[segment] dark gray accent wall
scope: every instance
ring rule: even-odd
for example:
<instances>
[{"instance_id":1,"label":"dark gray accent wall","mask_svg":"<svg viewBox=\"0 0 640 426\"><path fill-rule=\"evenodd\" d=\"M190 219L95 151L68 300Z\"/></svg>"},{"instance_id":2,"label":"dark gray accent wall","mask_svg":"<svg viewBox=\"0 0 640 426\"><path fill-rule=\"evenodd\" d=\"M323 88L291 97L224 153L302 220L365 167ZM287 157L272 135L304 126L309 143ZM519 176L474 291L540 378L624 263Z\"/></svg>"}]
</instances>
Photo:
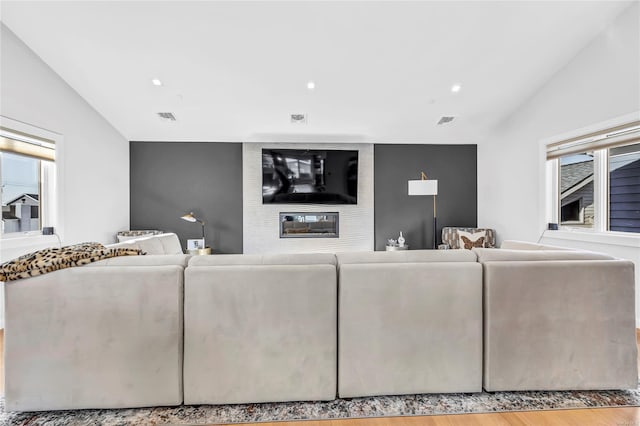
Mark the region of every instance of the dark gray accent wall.
<instances>
[{"instance_id":1,"label":"dark gray accent wall","mask_svg":"<svg viewBox=\"0 0 640 426\"><path fill-rule=\"evenodd\" d=\"M178 234L184 250L188 238L201 238L201 224L183 221L179 217L191 211L205 222L206 244L212 247L214 253L242 253L243 235L242 158L242 143L172 142L130 142L130 229L159 229Z\"/></svg>"},{"instance_id":2,"label":"dark gray accent wall","mask_svg":"<svg viewBox=\"0 0 640 426\"><path fill-rule=\"evenodd\" d=\"M441 229L445 226L477 227L477 145L421 145L399 144L377 144L374 148L374 182L375 250L384 250L388 238L396 239L402 230L407 243L411 249L431 248L433 235L433 196L408 196L408 180L420 179L420 172L424 171L430 179L438 179L437 213L438 225L438 242L440 242Z\"/></svg>"}]
</instances>

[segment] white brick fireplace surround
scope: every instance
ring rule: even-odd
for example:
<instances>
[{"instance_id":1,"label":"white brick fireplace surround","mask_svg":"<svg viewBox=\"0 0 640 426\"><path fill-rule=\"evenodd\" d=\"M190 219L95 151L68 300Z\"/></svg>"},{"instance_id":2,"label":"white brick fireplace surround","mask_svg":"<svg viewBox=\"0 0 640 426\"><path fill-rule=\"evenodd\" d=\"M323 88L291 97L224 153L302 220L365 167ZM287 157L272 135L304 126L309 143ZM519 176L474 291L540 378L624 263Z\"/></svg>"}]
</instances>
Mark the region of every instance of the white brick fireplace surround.
<instances>
[{"instance_id":1,"label":"white brick fireplace surround","mask_svg":"<svg viewBox=\"0 0 640 426\"><path fill-rule=\"evenodd\" d=\"M244 254L319 252L332 252L366 250L374 250L374 207L373 144L335 143L315 143L311 144L289 143L243 143L243 250ZM303 148L314 149L329 149L358 150L358 201L356 205L290 204L262 204L262 152L263 148L299 149ZM279 238L279 216L279 212L339 212L339 238Z\"/></svg>"}]
</instances>

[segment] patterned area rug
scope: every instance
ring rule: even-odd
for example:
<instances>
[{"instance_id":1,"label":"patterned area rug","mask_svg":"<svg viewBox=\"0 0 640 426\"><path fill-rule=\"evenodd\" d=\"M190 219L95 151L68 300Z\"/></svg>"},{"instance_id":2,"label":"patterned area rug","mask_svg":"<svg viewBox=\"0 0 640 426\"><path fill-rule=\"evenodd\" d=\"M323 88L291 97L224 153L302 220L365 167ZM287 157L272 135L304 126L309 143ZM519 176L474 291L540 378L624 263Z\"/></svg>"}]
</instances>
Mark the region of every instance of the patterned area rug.
<instances>
[{"instance_id":1,"label":"patterned area rug","mask_svg":"<svg viewBox=\"0 0 640 426\"><path fill-rule=\"evenodd\" d=\"M564 409L603 407L640 406L640 389L621 391L522 392L511 392L460 394L429 394L342 399L326 402L302 402L228 405L208 405L122 409L33 412L4 412L4 399L0 399L0 425L44 425L48 426L61 425L184 425L255 422L293 420L311 420L348 418L476 413L510 411Z\"/></svg>"}]
</instances>

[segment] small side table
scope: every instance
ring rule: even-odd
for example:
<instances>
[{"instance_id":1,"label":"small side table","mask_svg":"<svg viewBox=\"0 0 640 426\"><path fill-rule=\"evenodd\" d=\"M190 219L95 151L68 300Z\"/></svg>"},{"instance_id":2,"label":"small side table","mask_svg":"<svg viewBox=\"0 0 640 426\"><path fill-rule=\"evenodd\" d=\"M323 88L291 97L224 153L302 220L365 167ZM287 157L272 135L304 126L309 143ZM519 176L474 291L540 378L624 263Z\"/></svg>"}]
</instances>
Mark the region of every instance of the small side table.
<instances>
[{"instance_id":1,"label":"small side table","mask_svg":"<svg viewBox=\"0 0 640 426\"><path fill-rule=\"evenodd\" d=\"M399 251L408 250L409 248L409 246L405 244L405 245L401 247L397 246L386 246L386 251Z\"/></svg>"},{"instance_id":2,"label":"small side table","mask_svg":"<svg viewBox=\"0 0 640 426\"><path fill-rule=\"evenodd\" d=\"M207 247L203 249L192 249L186 250L186 254L195 255L210 255L212 254L211 247Z\"/></svg>"}]
</instances>

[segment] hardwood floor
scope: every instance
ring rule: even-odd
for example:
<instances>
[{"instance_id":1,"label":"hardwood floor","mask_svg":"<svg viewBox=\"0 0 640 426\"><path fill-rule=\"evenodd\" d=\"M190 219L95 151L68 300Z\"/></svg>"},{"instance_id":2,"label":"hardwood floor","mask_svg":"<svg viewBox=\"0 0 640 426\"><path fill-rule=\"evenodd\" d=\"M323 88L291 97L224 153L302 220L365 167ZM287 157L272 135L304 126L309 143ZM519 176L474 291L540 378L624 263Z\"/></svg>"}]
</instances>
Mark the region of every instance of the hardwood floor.
<instances>
[{"instance_id":1,"label":"hardwood floor","mask_svg":"<svg viewBox=\"0 0 640 426\"><path fill-rule=\"evenodd\" d=\"M465 426L484 425L493 426L497 425L536 426L586 426L591 425L614 426L640 426L640 407L623 407L621 408L607 408L537 411L502 413L472 414L377 418L282 422L260 423L259 426L424 426ZM4 395L4 364L3 359L0 355L0 395ZM0 328L0 354L3 354L4 336L4 330ZM635 332L640 347L640 328ZM640 368L640 355L637 362Z\"/></svg>"},{"instance_id":2,"label":"hardwood floor","mask_svg":"<svg viewBox=\"0 0 640 426\"><path fill-rule=\"evenodd\" d=\"M541 411L456 415L378 418L336 420L260 423L259 426L473 426L477 425L498 426L506 425L527 426L588 426L592 425L613 426L640 426L640 408L634 407L625 407L623 408L612 408L569 410Z\"/></svg>"}]
</instances>

